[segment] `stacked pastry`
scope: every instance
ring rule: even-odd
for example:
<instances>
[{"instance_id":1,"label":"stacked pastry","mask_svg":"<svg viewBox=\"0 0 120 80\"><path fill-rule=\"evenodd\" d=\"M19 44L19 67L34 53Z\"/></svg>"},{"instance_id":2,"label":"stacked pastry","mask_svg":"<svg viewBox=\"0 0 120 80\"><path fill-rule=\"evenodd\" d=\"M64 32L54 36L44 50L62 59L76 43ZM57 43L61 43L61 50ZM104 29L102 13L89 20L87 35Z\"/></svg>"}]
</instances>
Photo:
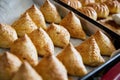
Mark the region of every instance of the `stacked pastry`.
<instances>
[{"instance_id":1,"label":"stacked pastry","mask_svg":"<svg viewBox=\"0 0 120 80\"><path fill-rule=\"evenodd\" d=\"M68 74L73 76L77 76L81 77L87 74L87 70L85 66L85 65L92 66L98 66L104 63L105 61L101 55L105 55L110 56L115 49L115 48L111 41L105 34L100 31L97 32L87 39L84 31L80 21L76 15L72 12L69 12L62 20L55 6L48 0L46 0L44 4L40 6L40 10L34 5L32 6L21 15L19 19L14 22L11 26L6 24L0 24L0 47L2 48L6 48L10 49L10 52L6 52L1 55L0 56L0 80L68 80ZM70 42L70 37L84 40L83 42L76 47ZM56 57L54 50L54 46L57 46L63 48L61 52L60 51ZM42 56L40 60L38 60L38 56ZM47 28L46 23L46 22L50 24Z\"/></svg>"}]
</instances>

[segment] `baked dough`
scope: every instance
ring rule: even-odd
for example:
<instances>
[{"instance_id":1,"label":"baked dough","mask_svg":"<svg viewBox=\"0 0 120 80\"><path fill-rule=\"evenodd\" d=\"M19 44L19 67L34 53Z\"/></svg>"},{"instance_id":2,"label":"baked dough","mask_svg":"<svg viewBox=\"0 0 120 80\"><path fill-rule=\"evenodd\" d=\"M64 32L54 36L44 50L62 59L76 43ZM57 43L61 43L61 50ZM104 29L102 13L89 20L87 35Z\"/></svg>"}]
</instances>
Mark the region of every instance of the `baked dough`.
<instances>
[{"instance_id":1,"label":"baked dough","mask_svg":"<svg viewBox=\"0 0 120 80\"><path fill-rule=\"evenodd\" d=\"M64 46L68 45L70 39L70 35L68 31L67 32L67 28L66 30L63 26L52 23L52 25L51 23L47 30L47 32L52 40L55 46L62 47L66 47Z\"/></svg>"},{"instance_id":2,"label":"baked dough","mask_svg":"<svg viewBox=\"0 0 120 80\"><path fill-rule=\"evenodd\" d=\"M86 35L82 28L82 27L80 20L76 17L78 16L74 16L76 15L72 12L69 12L62 20L60 23L60 25L64 26L69 32L71 37L83 39L83 40L86 39Z\"/></svg>"},{"instance_id":3,"label":"baked dough","mask_svg":"<svg viewBox=\"0 0 120 80\"><path fill-rule=\"evenodd\" d=\"M40 28L38 29L37 29L33 31L29 34L29 36L31 39L37 50L39 55L43 56L51 54L54 54L54 46L52 41L48 34L41 28Z\"/></svg>"},{"instance_id":4,"label":"baked dough","mask_svg":"<svg viewBox=\"0 0 120 80\"><path fill-rule=\"evenodd\" d=\"M74 47L71 43L67 45L57 56L57 57L63 64L66 68L69 75L76 76L83 76L88 73L87 72L87 71L83 63L82 58L78 51L74 48Z\"/></svg>"},{"instance_id":5,"label":"baked dough","mask_svg":"<svg viewBox=\"0 0 120 80\"><path fill-rule=\"evenodd\" d=\"M81 55L83 60L83 63L90 66L97 66L103 64L105 61L101 55L100 54L100 50L97 44L97 42L96 42L94 37L92 35L90 38L86 40L82 43L76 47L76 48Z\"/></svg>"},{"instance_id":6,"label":"baked dough","mask_svg":"<svg viewBox=\"0 0 120 80\"><path fill-rule=\"evenodd\" d=\"M56 5L54 5L48 0L46 0L44 4L40 7L40 9L43 14L46 21L50 23L54 22L55 23L60 23L61 19L61 18L55 6Z\"/></svg>"},{"instance_id":7,"label":"baked dough","mask_svg":"<svg viewBox=\"0 0 120 80\"><path fill-rule=\"evenodd\" d=\"M25 34L23 37L21 37L14 41L14 42L11 46L10 51L18 57L20 57L18 58L22 61L26 60L33 66L37 65L38 61L38 57L36 49L29 37Z\"/></svg>"},{"instance_id":8,"label":"baked dough","mask_svg":"<svg viewBox=\"0 0 120 80\"><path fill-rule=\"evenodd\" d=\"M4 52L2 56L1 54L0 61L0 80L11 80L12 76L17 72L22 63L19 59L19 58L9 52Z\"/></svg>"},{"instance_id":9,"label":"baked dough","mask_svg":"<svg viewBox=\"0 0 120 80\"><path fill-rule=\"evenodd\" d=\"M32 32L33 30L37 29L37 27L30 17L28 13L23 13L25 14L21 15L21 17L12 24L12 26L16 31L18 35L19 36L23 36L24 34L28 34Z\"/></svg>"},{"instance_id":10,"label":"baked dough","mask_svg":"<svg viewBox=\"0 0 120 80\"><path fill-rule=\"evenodd\" d=\"M109 56L116 50L110 39L103 33L100 31L98 31L93 35L100 49L101 54L104 55L108 55Z\"/></svg>"},{"instance_id":11,"label":"baked dough","mask_svg":"<svg viewBox=\"0 0 120 80\"><path fill-rule=\"evenodd\" d=\"M46 29L47 28L44 17L41 11L34 5L32 5L26 12L28 13L33 21L37 26L38 27L43 27L41 28Z\"/></svg>"},{"instance_id":12,"label":"baked dough","mask_svg":"<svg viewBox=\"0 0 120 80\"><path fill-rule=\"evenodd\" d=\"M42 79L38 73L32 68L28 62L24 61L17 72L15 74L11 80L42 80Z\"/></svg>"},{"instance_id":13,"label":"baked dough","mask_svg":"<svg viewBox=\"0 0 120 80\"><path fill-rule=\"evenodd\" d=\"M42 76L43 80L68 80L67 72L63 64L53 55L50 55L43 57L40 61L39 63L35 68L38 73Z\"/></svg>"},{"instance_id":14,"label":"baked dough","mask_svg":"<svg viewBox=\"0 0 120 80\"><path fill-rule=\"evenodd\" d=\"M108 0L95 0L96 3L102 3Z\"/></svg>"},{"instance_id":15,"label":"baked dough","mask_svg":"<svg viewBox=\"0 0 120 80\"><path fill-rule=\"evenodd\" d=\"M77 10L89 17L93 19L93 20L97 20L97 13L94 8L90 7L84 7L80 8Z\"/></svg>"},{"instance_id":16,"label":"baked dough","mask_svg":"<svg viewBox=\"0 0 120 80\"><path fill-rule=\"evenodd\" d=\"M95 3L95 0L79 0L82 4L82 6L87 6L88 4Z\"/></svg>"},{"instance_id":17,"label":"baked dough","mask_svg":"<svg viewBox=\"0 0 120 80\"><path fill-rule=\"evenodd\" d=\"M17 35L16 31L15 30L15 29L10 26L6 24L1 23L0 26L0 47L3 48L10 48L11 44L18 38Z\"/></svg>"},{"instance_id":18,"label":"baked dough","mask_svg":"<svg viewBox=\"0 0 120 80\"><path fill-rule=\"evenodd\" d=\"M82 5L80 1L78 0L60 0L62 1L74 8L77 9L82 7Z\"/></svg>"},{"instance_id":19,"label":"baked dough","mask_svg":"<svg viewBox=\"0 0 120 80\"><path fill-rule=\"evenodd\" d=\"M106 4L104 3L92 3L94 4L90 4L87 6L93 7L97 13L98 18L107 18L109 14L109 10Z\"/></svg>"},{"instance_id":20,"label":"baked dough","mask_svg":"<svg viewBox=\"0 0 120 80\"><path fill-rule=\"evenodd\" d=\"M108 0L110 1L106 1L105 4L108 6L110 13L116 14L114 13L120 13L120 3L116 0Z\"/></svg>"}]
</instances>

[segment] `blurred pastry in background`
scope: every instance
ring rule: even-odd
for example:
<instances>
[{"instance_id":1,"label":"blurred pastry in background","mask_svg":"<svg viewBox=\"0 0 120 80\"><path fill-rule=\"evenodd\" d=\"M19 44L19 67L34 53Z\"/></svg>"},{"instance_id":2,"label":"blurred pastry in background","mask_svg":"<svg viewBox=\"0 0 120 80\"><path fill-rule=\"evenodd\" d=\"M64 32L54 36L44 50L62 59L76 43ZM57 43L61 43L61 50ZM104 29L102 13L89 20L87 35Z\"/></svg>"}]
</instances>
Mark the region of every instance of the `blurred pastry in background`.
<instances>
[{"instance_id":1,"label":"blurred pastry in background","mask_svg":"<svg viewBox=\"0 0 120 80\"><path fill-rule=\"evenodd\" d=\"M86 39L86 35L83 29L80 21L77 17L73 12L69 12L62 20L60 23L60 25L61 25L66 28L69 32L71 37L75 38L79 38L85 40Z\"/></svg>"},{"instance_id":2,"label":"blurred pastry in background","mask_svg":"<svg viewBox=\"0 0 120 80\"><path fill-rule=\"evenodd\" d=\"M10 48L11 44L18 38L17 35L17 34L14 28L13 28L9 25L1 23L0 24L0 47L3 48Z\"/></svg>"},{"instance_id":3,"label":"blurred pastry in background","mask_svg":"<svg viewBox=\"0 0 120 80\"><path fill-rule=\"evenodd\" d=\"M88 4L95 3L95 0L79 0L82 4L82 6L87 6Z\"/></svg>"},{"instance_id":4,"label":"blurred pastry in background","mask_svg":"<svg viewBox=\"0 0 120 80\"><path fill-rule=\"evenodd\" d=\"M53 4L48 0L46 0L42 6L40 6L40 9L43 14L46 21L50 23L54 22L55 23L60 23L61 19L61 17L56 8L54 4Z\"/></svg>"},{"instance_id":5,"label":"blurred pastry in background","mask_svg":"<svg viewBox=\"0 0 120 80\"><path fill-rule=\"evenodd\" d=\"M108 0L95 0L96 3L102 3Z\"/></svg>"},{"instance_id":6,"label":"blurred pastry in background","mask_svg":"<svg viewBox=\"0 0 120 80\"><path fill-rule=\"evenodd\" d=\"M83 8L78 8L77 10L89 17L93 19L93 20L97 20L97 14L94 8L90 7L81 7Z\"/></svg>"}]
</instances>

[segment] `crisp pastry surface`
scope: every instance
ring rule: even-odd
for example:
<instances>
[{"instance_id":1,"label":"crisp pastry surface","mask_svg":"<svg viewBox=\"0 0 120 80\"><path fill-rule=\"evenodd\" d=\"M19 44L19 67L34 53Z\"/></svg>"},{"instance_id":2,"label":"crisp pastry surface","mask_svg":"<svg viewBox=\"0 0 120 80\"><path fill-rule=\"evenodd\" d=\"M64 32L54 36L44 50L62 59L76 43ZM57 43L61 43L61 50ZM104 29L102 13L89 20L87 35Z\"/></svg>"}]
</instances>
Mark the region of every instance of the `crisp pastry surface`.
<instances>
[{"instance_id":1,"label":"crisp pastry surface","mask_svg":"<svg viewBox=\"0 0 120 80\"><path fill-rule=\"evenodd\" d=\"M18 38L17 35L16 31L15 30L15 29L10 26L6 24L1 23L0 26L0 47L3 48L10 48L11 44Z\"/></svg>"},{"instance_id":2,"label":"crisp pastry surface","mask_svg":"<svg viewBox=\"0 0 120 80\"><path fill-rule=\"evenodd\" d=\"M27 10L25 11L28 12L28 13L33 21L37 26L38 27L43 27L41 28L46 29L47 28L44 17L41 11L34 5L33 5Z\"/></svg>"},{"instance_id":3,"label":"crisp pastry surface","mask_svg":"<svg viewBox=\"0 0 120 80\"><path fill-rule=\"evenodd\" d=\"M78 10L87 16L95 20L97 20L97 14L94 8L90 7L81 7L83 8L79 8Z\"/></svg>"},{"instance_id":4,"label":"crisp pastry surface","mask_svg":"<svg viewBox=\"0 0 120 80\"><path fill-rule=\"evenodd\" d=\"M108 17L109 13L109 10L106 4L104 3L95 3L87 5L90 6L94 8L96 10L98 18L104 18Z\"/></svg>"},{"instance_id":5,"label":"crisp pastry surface","mask_svg":"<svg viewBox=\"0 0 120 80\"><path fill-rule=\"evenodd\" d=\"M36 67L35 68L38 73L42 76L43 80L68 80L67 71L63 64L56 58L57 57L53 55L49 55L44 57L43 57Z\"/></svg>"},{"instance_id":6,"label":"crisp pastry surface","mask_svg":"<svg viewBox=\"0 0 120 80\"><path fill-rule=\"evenodd\" d=\"M60 25L64 26L69 32L71 37L83 39L83 40L86 39L86 35L83 29L82 28L81 22L80 21L77 17L73 12L69 12L62 20L60 23Z\"/></svg>"},{"instance_id":7,"label":"crisp pastry surface","mask_svg":"<svg viewBox=\"0 0 120 80\"><path fill-rule=\"evenodd\" d=\"M78 51L74 48L74 47L71 43L67 45L57 56L57 57L63 64L66 68L68 73L68 74L76 76L83 76L88 73L87 72L87 71L83 63L82 58Z\"/></svg>"},{"instance_id":8,"label":"crisp pastry surface","mask_svg":"<svg viewBox=\"0 0 120 80\"><path fill-rule=\"evenodd\" d=\"M10 49L10 53L11 52L17 56L17 58L18 56L21 61L27 60L32 66L33 66L37 65L38 61L38 57L36 49L34 45L28 36L26 34L22 37L21 37L14 41L15 42L11 45Z\"/></svg>"},{"instance_id":9,"label":"crisp pastry surface","mask_svg":"<svg viewBox=\"0 0 120 80\"><path fill-rule=\"evenodd\" d=\"M16 31L18 35L19 36L23 36L24 34L28 34L32 32L33 30L37 29L37 27L30 17L28 13L23 13L25 14L21 15L22 16L11 25Z\"/></svg>"},{"instance_id":10,"label":"crisp pastry surface","mask_svg":"<svg viewBox=\"0 0 120 80\"><path fill-rule=\"evenodd\" d=\"M87 6L88 4L95 3L95 0L79 0L82 4L82 6Z\"/></svg>"},{"instance_id":11,"label":"crisp pastry surface","mask_svg":"<svg viewBox=\"0 0 120 80\"><path fill-rule=\"evenodd\" d=\"M105 34L100 31L98 31L93 35L100 49L101 54L104 55L110 56L116 49L115 48L112 42Z\"/></svg>"},{"instance_id":12,"label":"crisp pastry surface","mask_svg":"<svg viewBox=\"0 0 120 80\"><path fill-rule=\"evenodd\" d=\"M108 0L95 0L95 2L102 3Z\"/></svg>"},{"instance_id":13,"label":"crisp pastry surface","mask_svg":"<svg viewBox=\"0 0 120 80\"><path fill-rule=\"evenodd\" d=\"M115 13L113 14L117 13L120 13L120 3L116 0L109 0L111 1L107 1L104 3L108 6L110 13Z\"/></svg>"},{"instance_id":14,"label":"crisp pastry surface","mask_svg":"<svg viewBox=\"0 0 120 80\"><path fill-rule=\"evenodd\" d=\"M8 52L4 52L2 56L1 54L0 61L0 80L11 80L11 79L13 76L18 70L22 63L19 59L19 58L12 54L13 53Z\"/></svg>"},{"instance_id":15,"label":"crisp pastry surface","mask_svg":"<svg viewBox=\"0 0 120 80\"><path fill-rule=\"evenodd\" d=\"M11 80L42 80L42 78L40 76L32 67L27 61L24 61L17 72L15 74Z\"/></svg>"},{"instance_id":16,"label":"crisp pastry surface","mask_svg":"<svg viewBox=\"0 0 120 80\"><path fill-rule=\"evenodd\" d=\"M74 8L77 9L77 8L81 8L82 6L81 2L78 0L60 0L62 1Z\"/></svg>"},{"instance_id":17,"label":"crisp pastry surface","mask_svg":"<svg viewBox=\"0 0 120 80\"><path fill-rule=\"evenodd\" d=\"M60 15L57 10L54 4L53 4L48 0L46 0L44 4L41 6L40 5L40 9L43 14L46 21L50 23L54 22L55 23L60 23L61 19ZM49 14L48 15L48 13L49 13Z\"/></svg>"},{"instance_id":18,"label":"crisp pastry surface","mask_svg":"<svg viewBox=\"0 0 120 80\"><path fill-rule=\"evenodd\" d=\"M54 54L54 46L52 41L48 34L41 28L40 28L38 29L37 29L33 31L29 34L29 36L35 46L37 50L39 55L43 56L51 54Z\"/></svg>"},{"instance_id":19,"label":"crisp pastry surface","mask_svg":"<svg viewBox=\"0 0 120 80\"><path fill-rule=\"evenodd\" d=\"M70 39L70 35L68 31L67 32L67 28L66 30L63 26L52 23L49 27L48 26L47 32L52 40L55 46L62 47L66 47L64 46L68 45Z\"/></svg>"},{"instance_id":20,"label":"crisp pastry surface","mask_svg":"<svg viewBox=\"0 0 120 80\"><path fill-rule=\"evenodd\" d=\"M83 60L83 63L90 66L97 66L103 64L105 61L101 55L100 54L100 50L93 36L90 37L90 38L86 40L82 43L76 47L76 48L81 55Z\"/></svg>"}]
</instances>

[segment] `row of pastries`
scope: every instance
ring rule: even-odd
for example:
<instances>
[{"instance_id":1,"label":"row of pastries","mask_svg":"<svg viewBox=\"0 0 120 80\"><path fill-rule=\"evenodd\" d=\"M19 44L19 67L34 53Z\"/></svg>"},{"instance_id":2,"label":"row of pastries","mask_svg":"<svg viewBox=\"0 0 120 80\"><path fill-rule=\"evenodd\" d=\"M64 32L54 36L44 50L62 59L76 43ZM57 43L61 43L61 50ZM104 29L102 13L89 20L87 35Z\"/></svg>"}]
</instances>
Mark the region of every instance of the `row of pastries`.
<instances>
[{"instance_id":1,"label":"row of pastries","mask_svg":"<svg viewBox=\"0 0 120 80\"><path fill-rule=\"evenodd\" d=\"M6 48L10 49L10 52L5 52L1 55L0 56L0 80L68 80L68 74L74 76L79 76L81 77L87 74L87 70L85 66L85 65L92 66L98 66L104 63L105 61L103 57L100 55L104 55L111 56L112 52L116 50L111 40L103 33L104 32L98 31L87 39L86 34L82 28L81 22L80 21L75 15L73 12L70 12L62 19L59 14L55 6L48 0L46 0L44 4L40 6L40 10L34 5L32 6L21 15L18 20L15 21L11 26L6 24L1 23L0 26L0 48ZM71 37L84 40L82 43L77 46L74 46L70 41L70 37ZM54 49L54 45L63 48L61 52L56 56L53 54L55 54ZM43 57L39 61L38 59L38 55ZM49 27L48 25L47 27L46 22L50 23Z\"/></svg>"}]
</instances>

